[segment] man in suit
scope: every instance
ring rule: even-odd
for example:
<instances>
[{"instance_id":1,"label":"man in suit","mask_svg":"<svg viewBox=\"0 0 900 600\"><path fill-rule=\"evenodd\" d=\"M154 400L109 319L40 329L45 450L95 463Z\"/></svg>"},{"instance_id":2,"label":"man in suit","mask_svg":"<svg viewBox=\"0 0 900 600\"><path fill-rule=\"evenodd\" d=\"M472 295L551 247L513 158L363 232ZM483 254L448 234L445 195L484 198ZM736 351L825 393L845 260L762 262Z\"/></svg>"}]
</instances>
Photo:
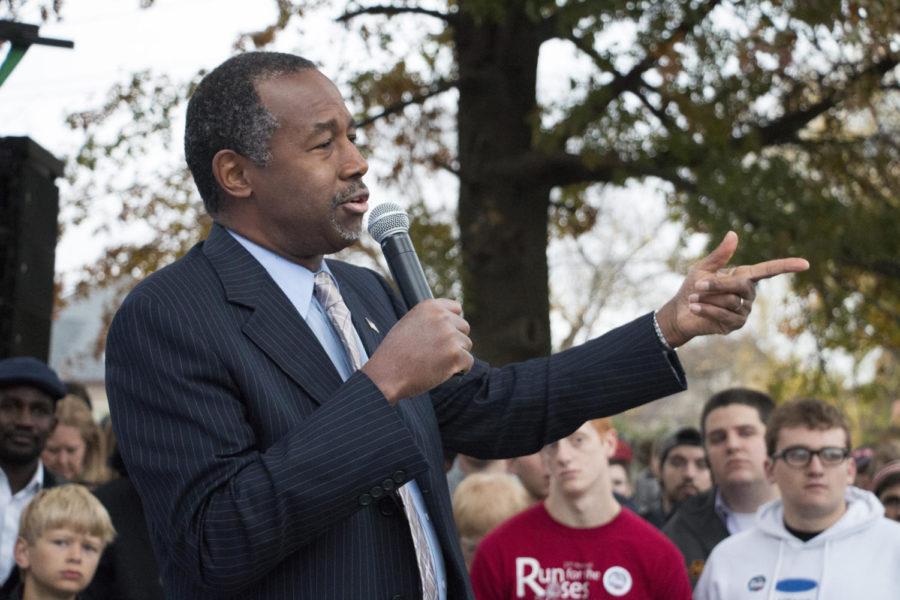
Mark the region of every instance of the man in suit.
<instances>
[{"instance_id":1,"label":"man in suit","mask_svg":"<svg viewBox=\"0 0 900 600\"><path fill-rule=\"evenodd\" d=\"M40 457L47 439L56 425L55 410L56 402L66 394L66 388L56 373L40 360L30 357L14 357L0 360L0 583L0 597L10 592L18 585L20 578L14 559L13 552L18 533L20 516L30 501L42 489L57 485L59 479L43 466Z\"/></svg>"},{"instance_id":2,"label":"man in suit","mask_svg":"<svg viewBox=\"0 0 900 600\"><path fill-rule=\"evenodd\" d=\"M110 329L107 348L107 382L113 421L125 462L143 500L167 596L179 598L471 598L471 593L457 539L442 465L443 448L485 459L527 454L571 432L589 418L611 414L684 388L683 372L671 349L702 333L726 332L742 325L751 307L756 279L807 267L799 258L721 271L736 246L734 235L690 272L677 296L663 308L580 347L552 357L494 369L473 358L460 304L443 298L425 302L407 311L382 278L368 270L324 258L357 240L367 207L366 162L356 147L354 123L336 87L306 59L280 53L247 53L230 59L205 76L188 104L185 155L206 207L215 222L207 240L136 287L122 305Z\"/></svg>"}]
</instances>

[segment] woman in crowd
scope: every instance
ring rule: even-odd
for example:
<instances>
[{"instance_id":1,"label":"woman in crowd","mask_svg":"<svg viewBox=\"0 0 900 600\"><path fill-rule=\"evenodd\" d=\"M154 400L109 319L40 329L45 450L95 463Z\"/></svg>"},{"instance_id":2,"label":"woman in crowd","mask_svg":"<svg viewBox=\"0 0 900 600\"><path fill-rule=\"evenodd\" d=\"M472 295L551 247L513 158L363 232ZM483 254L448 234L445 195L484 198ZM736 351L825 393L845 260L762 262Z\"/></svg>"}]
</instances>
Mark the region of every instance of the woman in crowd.
<instances>
[{"instance_id":1,"label":"woman in crowd","mask_svg":"<svg viewBox=\"0 0 900 600\"><path fill-rule=\"evenodd\" d=\"M41 457L45 467L70 481L84 483L90 487L94 487L111 479L111 473L106 464L107 454L104 447L102 432L83 400L74 396L67 396L58 402L56 412L57 424L46 444Z\"/></svg>"}]
</instances>

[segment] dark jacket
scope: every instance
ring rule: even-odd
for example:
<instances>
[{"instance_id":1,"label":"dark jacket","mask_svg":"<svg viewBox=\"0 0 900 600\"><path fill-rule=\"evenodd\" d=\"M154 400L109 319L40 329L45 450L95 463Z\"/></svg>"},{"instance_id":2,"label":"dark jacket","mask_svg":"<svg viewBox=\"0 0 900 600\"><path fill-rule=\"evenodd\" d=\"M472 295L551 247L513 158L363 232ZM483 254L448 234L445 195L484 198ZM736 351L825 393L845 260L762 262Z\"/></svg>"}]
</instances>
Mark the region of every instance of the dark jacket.
<instances>
[{"instance_id":1,"label":"dark jacket","mask_svg":"<svg viewBox=\"0 0 900 600\"><path fill-rule=\"evenodd\" d=\"M714 547L729 535L725 524L716 512L715 507L716 487L685 500L668 520L662 530L680 550L685 559L692 585L696 585L708 557Z\"/></svg>"},{"instance_id":2,"label":"dark jacket","mask_svg":"<svg viewBox=\"0 0 900 600\"><path fill-rule=\"evenodd\" d=\"M142 503L135 487L126 476L109 482L96 489L94 493L108 511L117 533L116 540L103 552L95 576L83 594L83 600L162 600L163 594L157 562L154 556L145 519Z\"/></svg>"},{"instance_id":3,"label":"dark jacket","mask_svg":"<svg viewBox=\"0 0 900 600\"><path fill-rule=\"evenodd\" d=\"M0 588L0 599L13 598L21 597L14 595L20 582L20 575L18 567L14 565L10 575ZM44 467L43 474L42 489L50 488L70 482L53 473Z\"/></svg>"}]
</instances>

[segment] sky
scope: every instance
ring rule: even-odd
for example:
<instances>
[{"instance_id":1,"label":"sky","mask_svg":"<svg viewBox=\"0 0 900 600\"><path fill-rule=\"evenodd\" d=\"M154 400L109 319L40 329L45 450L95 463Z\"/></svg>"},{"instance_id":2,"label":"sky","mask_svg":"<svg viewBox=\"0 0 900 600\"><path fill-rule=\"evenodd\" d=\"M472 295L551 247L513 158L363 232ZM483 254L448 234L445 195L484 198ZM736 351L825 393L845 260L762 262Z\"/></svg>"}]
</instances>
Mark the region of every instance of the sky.
<instances>
[{"instance_id":1,"label":"sky","mask_svg":"<svg viewBox=\"0 0 900 600\"><path fill-rule=\"evenodd\" d=\"M158 0L150 10L140 10L138 0L65 0L62 21L41 25L40 35L74 41L74 50L34 45L0 89L0 136L29 136L57 157L74 153L80 139L63 125L66 113L96 107L113 83L121 81L134 71L148 69L168 74L175 79L186 79L202 68L211 68L232 55L234 42L239 33L260 30L274 21L274 3L233 0ZM329 33L338 30L325 14L320 22L305 22L306 35L285 36L285 43L302 43L301 52L321 62L354 60L354 47ZM57 272L70 272L98 254L102 244L88 228L69 228L57 246ZM609 206L625 207L646 217L663 218L663 204L658 192L639 186L614 192L620 195ZM540 77L545 87L566 86L572 71L582 67L566 59L564 48L550 46L543 51ZM606 313L596 327L601 331L635 315L638 308L630 304ZM669 277L649 291L652 301L662 302L675 291L680 278ZM767 330L782 314L779 300L773 300L775 314L769 313L763 323L757 316L751 326ZM569 260L565 247L549 254L551 268L563 268ZM679 231L670 227L660 232L664 239L661 248L670 248ZM781 299L787 286L771 283L762 288ZM18 20L36 24L39 20L26 14ZM377 197L377 185L373 186L370 178L374 201ZM565 294L565 281L561 282L560 293ZM703 241L700 237L694 241L695 248ZM299 50L290 46L277 49Z\"/></svg>"},{"instance_id":2,"label":"sky","mask_svg":"<svg viewBox=\"0 0 900 600\"><path fill-rule=\"evenodd\" d=\"M274 4L269 2L248 3L237 0L160 0L149 10L140 10L138 0L67 0L63 6L63 20L41 25L40 36L74 41L74 50L45 46L32 46L10 76L0 88L0 136L28 136L59 158L72 154L78 148L79 138L65 126L64 120L67 113L95 107L114 83L124 80L133 71L148 69L169 74L176 79L186 79L202 68L211 68L233 54L232 45L240 32L260 30L274 20ZM88 227L69 228L57 246L57 272L69 272L98 254L101 246ZM20 22L40 24L38 16L19 15ZM214 15L215 22L208 22L210 14ZM6 45L0 51L5 56Z\"/></svg>"}]
</instances>

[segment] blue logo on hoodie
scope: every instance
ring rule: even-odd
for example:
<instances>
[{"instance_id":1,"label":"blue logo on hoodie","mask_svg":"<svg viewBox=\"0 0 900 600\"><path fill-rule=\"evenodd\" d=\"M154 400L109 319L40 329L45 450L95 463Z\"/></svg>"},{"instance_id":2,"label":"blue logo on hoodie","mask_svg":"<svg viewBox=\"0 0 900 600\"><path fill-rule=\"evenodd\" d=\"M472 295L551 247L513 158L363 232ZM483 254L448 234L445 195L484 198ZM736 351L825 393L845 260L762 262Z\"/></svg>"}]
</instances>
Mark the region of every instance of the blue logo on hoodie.
<instances>
[{"instance_id":1,"label":"blue logo on hoodie","mask_svg":"<svg viewBox=\"0 0 900 600\"><path fill-rule=\"evenodd\" d=\"M784 579L776 582L776 591L785 592L799 592L808 591L816 588L818 584L816 581L808 579Z\"/></svg>"}]
</instances>

